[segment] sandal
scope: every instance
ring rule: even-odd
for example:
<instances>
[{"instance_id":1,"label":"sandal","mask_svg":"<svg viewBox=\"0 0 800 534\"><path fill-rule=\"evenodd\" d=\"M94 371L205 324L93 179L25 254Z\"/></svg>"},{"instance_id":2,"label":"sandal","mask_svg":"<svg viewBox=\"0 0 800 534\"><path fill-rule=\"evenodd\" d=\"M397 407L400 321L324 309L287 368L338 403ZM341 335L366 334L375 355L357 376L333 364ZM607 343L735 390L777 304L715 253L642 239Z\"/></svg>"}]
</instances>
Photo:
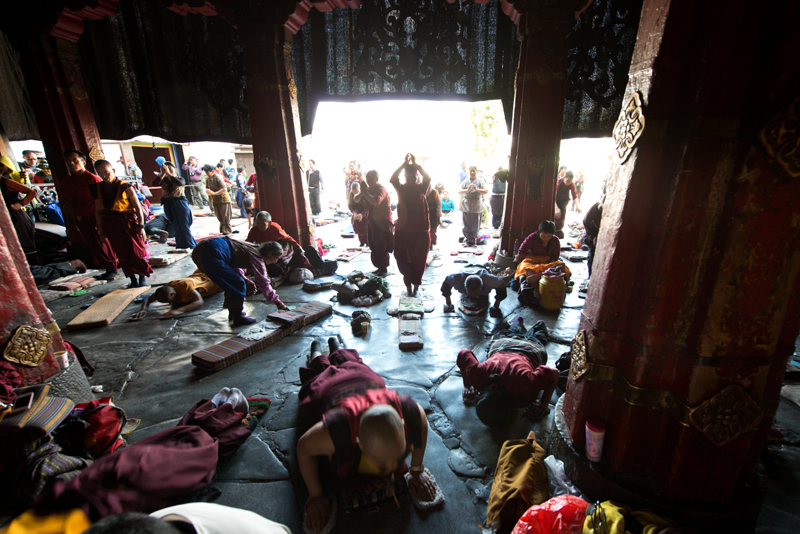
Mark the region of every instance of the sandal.
<instances>
[{"instance_id":1,"label":"sandal","mask_svg":"<svg viewBox=\"0 0 800 534\"><path fill-rule=\"evenodd\" d=\"M540 405L537 401L528 407L525 411L524 414L527 418L533 422L537 422L545 418L550 414L550 410L548 407Z\"/></svg>"}]
</instances>

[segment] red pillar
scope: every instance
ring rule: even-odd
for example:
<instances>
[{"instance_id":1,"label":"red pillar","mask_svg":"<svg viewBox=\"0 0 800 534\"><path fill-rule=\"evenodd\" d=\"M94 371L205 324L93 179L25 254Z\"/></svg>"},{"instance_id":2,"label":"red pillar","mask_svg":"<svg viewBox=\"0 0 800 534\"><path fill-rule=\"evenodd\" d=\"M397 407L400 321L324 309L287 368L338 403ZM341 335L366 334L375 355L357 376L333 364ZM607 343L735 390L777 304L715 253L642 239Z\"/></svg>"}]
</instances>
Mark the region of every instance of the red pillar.
<instances>
[{"instance_id":1,"label":"red pillar","mask_svg":"<svg viewBox=\"0 0 800 534\"><path fill-rule=\"evenodd\" d=\"M66 350L57 325L41 297L29 269L25 255L21 248L7 209L4 203L0 204L0 271L3 282L0 286L0 345L5 349L8 342L20 326L27 326L50 333L52 341L45 358L36 366L13 364L23 379L23 385L38 384L59 372L59 368L53 356L54 352Z\"/></svg>"},{"instance_id":2,"label":"red pillar","mask_svg":"<svg viewBox=\"0 0 800 534\"><path fill-rule=\"evenodd\" d=\"M800 84L796 53L800 48L800 5L786 1L755 5L744 1L645 0L625 100L640 93L646 128L626 160L617 157L608 186L592 279L578 337L586 334L586 353L573 349L573 366L562 411L577 450L583 448L585 419L596 416L607 423L603 460L596 468L644 493L678 499L724 501L733 497L738 483L749 481L777 409L781 381L800 326L799 238L800 160L787 132L797 132Z\"/></svg>"},{"instance_id":3,"label":"red pillar","mask_svg":"<svg viewBox=\"0 0 800 534\"><path fill-rule=\"evenodd\" d=\"M67 149L76 149L87 155L87 169L93 172L93 161L103 157L101 144L88 95L83 82L76 43L57 37L35 34L11 40L20 53L20 62L44 148L51 168L57 192L60 196L68 175L62 152ZM81 234L73 227L68 227L72 239ZM73 222L67 218L69 226Z\"/></svg>"},{"instance_id":4,"label":"red pillar","mask_svg":"<svg viewBox=\"0 0 800 534\"><path fill-rule=\"evenodd\" d=\"M292 37L284 25L297 8L297 2L293 0L220 0L214 3L217 12L238 29L239 40L244 49L247 80L247 93L254 160L257 176L258 197L260 209L270 212L272 218L303 245L313 244L314 234L304 176L299 164L300 158L298 147L299 118L291 60Z\"/></svg>"},{"instance_id":5,"label":"red pillar","mask_svg":"<svg viewBox=\"0 0 800 534\"><path fill-rule=\"evenodd\" d=\"M509 191L506 196L505 217L501 248L510 250L517 239L522 240L536 230L541 220L553 220L555 205L555 188L563 120L563 111L566 83L567 37L575 22L576 12L585 7L588 2L567 0L554 7L530 6L526 12L522 5L514 4L521 13L518 24L518 32L521 43L519 63L517 73L512 129L512 141L509 176Z\"/></svg>"}]
</instances>

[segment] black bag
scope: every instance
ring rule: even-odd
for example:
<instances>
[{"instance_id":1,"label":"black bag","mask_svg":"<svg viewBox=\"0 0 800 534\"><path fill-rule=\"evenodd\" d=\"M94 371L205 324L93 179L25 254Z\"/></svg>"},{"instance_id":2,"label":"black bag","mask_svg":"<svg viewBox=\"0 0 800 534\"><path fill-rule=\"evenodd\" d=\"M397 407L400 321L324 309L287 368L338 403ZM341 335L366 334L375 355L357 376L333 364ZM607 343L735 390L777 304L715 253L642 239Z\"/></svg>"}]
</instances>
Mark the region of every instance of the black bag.
<instances>
[{"instance_id":1,"label":"black bag","mask_svg":"<svg viewBox=\"0 0 800 534\"><path fill-rule=\"evenodd\" d=\"M327 277L337 272L338 267L338 262L331 260L323 260L316 247L307 245L303 247L305 255L308 259L314 269L323 271Z\"/></svg>"}]
</instances>

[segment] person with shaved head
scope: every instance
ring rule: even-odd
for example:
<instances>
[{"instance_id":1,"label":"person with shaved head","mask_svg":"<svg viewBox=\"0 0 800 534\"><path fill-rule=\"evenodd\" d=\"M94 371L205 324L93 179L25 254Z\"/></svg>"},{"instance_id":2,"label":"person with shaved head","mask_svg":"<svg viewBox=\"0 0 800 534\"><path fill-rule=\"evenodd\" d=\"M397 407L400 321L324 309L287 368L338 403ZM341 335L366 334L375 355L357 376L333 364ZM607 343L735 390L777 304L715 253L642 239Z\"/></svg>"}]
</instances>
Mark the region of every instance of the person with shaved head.
<instances>
[{"instance_id":1,"label":"person with shaved head","mask_svg":"<svg viewBox=\"0 0 800 534\"><path fill-rule=\"evenodd\" d=\"M340 347L337 338L329 338L329 354L323 354L318 340L312 343L306 367L300 368L301 388L299 395L300 405L316 422L298 441L297 450L299 467L309 493L305 508L308 526L317 533L326 525L331 513L331 502L325 494L319 472L318 458L327 456L345 491L351 491L371 485L374 481L402 476L409 472L409 488L425 501L432 501L437 491L435 483L425 471L423 463L428 431L428 423L423 408L411 398L386 388L384 380L362 361L357 351ZM410 467L405 461L411 453Z\"/></svg>"}]
</instances>

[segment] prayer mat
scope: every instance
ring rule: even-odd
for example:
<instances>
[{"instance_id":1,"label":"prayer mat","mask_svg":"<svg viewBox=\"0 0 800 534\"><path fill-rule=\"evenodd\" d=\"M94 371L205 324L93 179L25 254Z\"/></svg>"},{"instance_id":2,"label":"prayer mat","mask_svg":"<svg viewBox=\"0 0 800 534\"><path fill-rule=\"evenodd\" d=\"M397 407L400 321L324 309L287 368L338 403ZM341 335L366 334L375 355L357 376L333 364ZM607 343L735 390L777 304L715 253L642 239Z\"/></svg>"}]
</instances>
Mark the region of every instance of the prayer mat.
<instances>
[{"instance_id":1,"label":"prayer mat","mask_svg":"<svg viewBox=\"0 0 800 534\"><path fill-rule=\"evenodd\" d=\"M332 313L332 305L316 302L309 302L297 308L291 312L280 312L284 314L289 313L300 317L282 326L280 323L275 323L276 329L259 340L249 340L236 336L208 348L192 353L192 365L211 371L217 371L244 359L269 346L304 326Z\"/></svg>"},{"instance_id":2,"label":"prayer mat","mask_svg":"<svg viewBox=\"0 0 800 534\"><path fill-rule=\"evenodd\" d=\"M415 507L421 510L426 510L437 506L444 503L444 496L434 477L427 467L423 470L429 478L436 489L433 499L429 501L423 501L420 495L418 495L409 487L409 495ZM405 474L406 482L411 475L411 472Z\"/></svg>"},{"instance_id":3,"label":"prayer mat","mask_svg":"<svg viewBox=\"0 0 800 534\"><path fill-rule=\"evenodd\" d=\"M140 287L128 289L119 289L108 294L94 302L91 306L69 322L66 328L69 330L75 330L100 326L106 326L122 313L127 306L139 295L148 291L151 287Z\"/></svg>"},{"instance_id":4,"label":"prayer mat","mask_svg":"<svg viewBox=\"0 0 800 534\"><path fill-rule=\"evenodd\" d=\"M476 298L469 297L468 295L461 294L459 301L459 308L466 316L473 316L485 314L489 306L489 300L488 296L480 296Z\"/></svg>"},{"instance_id":5,"label":"prayer mat","mask_svg":"<svg viewBox=\"0 0 800 534\"><path fill-rule=\"evenodd\" d=\"M48 303L69 295L72 294L72 291L59 291L48 289L40 289L39 291L42 298L45 303Z\"/></svg>"},{"instance_id":6,"label":"prayer mat","mask_svg":"<svg viewBox=\"0 0 800 534\"><path fill-rule=\"evenodd\" d=\"M315 219L315 226L322 226L337 222L337 220L335 219Z\"/></svg>"},{"instance_id":7,"label":"prayer mat","mask_svg":"<svg viewBox=\"0 0 800 534\"><path fill-rule=\"evenodd\" d=\"M394 480L386 477L353 491L343 491L340 495L345 511L351 511L378 503L388 499L396 498L397 496L405 494L408 490L408 485L404 476Z\"/></svg>"},{"instance_id":8,"label":"prayer mat","mask_svg":"<svg viewBox=\"0 0 800 534\"><path fill-rule=\"evenodd\" d=\"M344 281L344 277L337 275L331 276L308 280L303 283L303 290L310 292L314 292L329 289L335 283L340 283Z\"/></svg>"},{"instance_id":9,"label":"prayer mat","mask_svg":"<svg viewBox=\"0 0 800 534\"><path fill-rule=\"evenodd\" d=\"M421 332L421 316L413 314L400 315L399 324L399 348L404 351L417 350L422 349L424 344Z\"/></svg>"},{"instance_id":10,"label":"prayer mat","mask_svg":"<svg viewBox=\"0 0 800 534\"><path fill-rule=\"evenodd\" d=\"M423 315L425 310L421 298L405 296L399 298L398 311L399 314L411 313L412 314Z\"/></svg>"},{"instance_id":11,"label":"prayer mat","mask_svg":"<svg viewBox=\"0 0 800 534\"><path fill-rule=\"evenodd\" d=\"M304 534L330 534L336 523L338 512L338 507L336 498L330 498L331 500L331 508L328 520L321 530L318 531L312 530L308 523L308 519L305 511L304 510L303 523Z\"/></svg>"},{"instance_id":12,"label":"prayer mat","mask_svg":"<svg viewBox=\"0 0 800 534\"><path fill-rule=\"evenodd\" d=\"M339 261L349 262L361 254L362 252L358 250L351 250L347 249L349 250L344 251L334 258Z\"/></svg>"},{"instance_id":13,"label":"prayer mat","mask_svg":"<svg viewBox=\"0 0 800 534\"><path fill-rule=\"evenodd\" d=\"M90 269L83 273L78 273L59 278L48 282L48 286L56 285L57 284L68 281L74 278L83 277L94 277L102 272L96 269Z\"/></svg>"},{"instance_id":14,"label":"prayer mat","mask_svg":"<svg viewBox=\"0 0 800 534\"><path fill-rule=\"evenodd\" d=\"M48 434L60 424L70 413L76 404L67 398L49 396L51 384L47 384L17 388L14 393L18 396L31 392L35 395L33 402L29 409L19 413L5 417L0 422L0 436L14 435L22 433L30 433L37 437L42 437Z\"/></svg>"}]
</instances>

